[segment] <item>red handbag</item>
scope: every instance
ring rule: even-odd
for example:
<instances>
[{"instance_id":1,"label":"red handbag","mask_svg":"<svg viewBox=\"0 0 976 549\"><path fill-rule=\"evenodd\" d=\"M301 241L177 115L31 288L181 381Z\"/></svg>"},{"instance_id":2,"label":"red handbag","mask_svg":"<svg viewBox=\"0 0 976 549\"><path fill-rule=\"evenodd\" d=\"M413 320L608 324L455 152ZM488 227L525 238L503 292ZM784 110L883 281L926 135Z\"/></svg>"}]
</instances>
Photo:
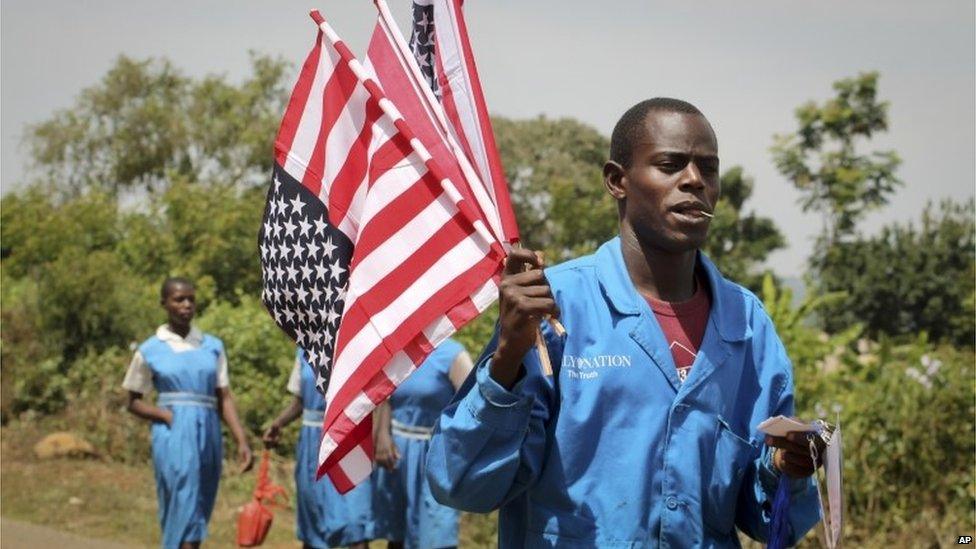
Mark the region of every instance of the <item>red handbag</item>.
<instances>
[{"instance_id":1,"label":"red handbag","mask_svg":"<svg viewBox=\"0 0 976 549\"><path fill-rule=\"evenodd\" d=\"M238 546L245 547L259 546L263 543L270 529L274 515L272 510L274 506L280 504L276 499L280 498L287 502L287 494L284 488L273 483L269 477L270 453L266 448L263 453L259 467L257 482L250 502L246 504L238 518L237 539Z\"/></svg>"}]
</instances>

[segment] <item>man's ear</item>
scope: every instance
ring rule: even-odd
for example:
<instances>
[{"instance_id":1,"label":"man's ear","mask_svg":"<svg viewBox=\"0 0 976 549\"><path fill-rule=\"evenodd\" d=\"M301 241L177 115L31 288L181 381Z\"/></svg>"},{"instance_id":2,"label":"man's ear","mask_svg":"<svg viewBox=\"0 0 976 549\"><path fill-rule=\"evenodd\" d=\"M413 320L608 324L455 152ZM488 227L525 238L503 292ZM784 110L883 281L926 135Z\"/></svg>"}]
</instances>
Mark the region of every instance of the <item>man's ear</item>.
<instances>
[{"instance_id":1,"label":"man's ear","mask_svg":"<svg viewBox=\"0 0 976 549\"><path fill-rule=\"evenodd\" d=\"M626 184L625 169L618 163L612 160L608 160L603 167L603 178L604 184L610 195L617 200L621 200L626 198Z\"/></svg>"}]
</instances>

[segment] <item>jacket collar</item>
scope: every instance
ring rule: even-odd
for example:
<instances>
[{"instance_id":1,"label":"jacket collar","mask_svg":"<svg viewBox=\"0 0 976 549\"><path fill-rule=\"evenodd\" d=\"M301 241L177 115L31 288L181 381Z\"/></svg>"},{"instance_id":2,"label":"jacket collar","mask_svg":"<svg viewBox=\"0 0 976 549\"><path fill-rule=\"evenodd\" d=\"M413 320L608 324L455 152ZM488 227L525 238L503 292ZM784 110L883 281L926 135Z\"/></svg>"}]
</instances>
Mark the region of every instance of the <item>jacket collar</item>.
<instances>
[{"instance_id":1,"label":"jacket collar","mask_svg":"<svg viewBox=\"0 0 976 549\"><path fill-rule=\"evenodd\" d=\"M749 332L747 317L748 312L743 293L738 287L724 278L715 266L700 250L697 256L698 262L706 276L711 292L711 316L715 321L723 341L740 341L748 337ZM644 298L639 295L629 275L623 260L619 236L601 245L595 255L597 277L607 301L618 313L626 315L639 315L641 310L640 301Z\"/></svg>"}]
</instances>

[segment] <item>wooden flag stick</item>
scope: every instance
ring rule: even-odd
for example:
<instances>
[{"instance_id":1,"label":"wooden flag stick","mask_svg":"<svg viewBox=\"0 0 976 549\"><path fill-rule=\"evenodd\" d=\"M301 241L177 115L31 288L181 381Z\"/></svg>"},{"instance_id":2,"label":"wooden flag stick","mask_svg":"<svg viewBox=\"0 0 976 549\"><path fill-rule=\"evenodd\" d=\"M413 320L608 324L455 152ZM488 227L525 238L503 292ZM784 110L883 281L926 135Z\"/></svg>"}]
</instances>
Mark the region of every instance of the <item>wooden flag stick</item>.
<instances>
[{"instance_id":1,"label":"wooden flag stick","mask_svg":"<svg viewBox=\"0 0 976 549\"><path fill-rule=\"evenodd\" d=\"M553 371L551 361L549 357L548 350L544 337L541 332L541 328L537 328L535 346L540 358L542 373L546 376L553 376ZM565 336L567 332L559 320L547 315L546 319L553 330L559 337ZM527 264L525 271L531 270Z\"/></svg>"}]
</instances>

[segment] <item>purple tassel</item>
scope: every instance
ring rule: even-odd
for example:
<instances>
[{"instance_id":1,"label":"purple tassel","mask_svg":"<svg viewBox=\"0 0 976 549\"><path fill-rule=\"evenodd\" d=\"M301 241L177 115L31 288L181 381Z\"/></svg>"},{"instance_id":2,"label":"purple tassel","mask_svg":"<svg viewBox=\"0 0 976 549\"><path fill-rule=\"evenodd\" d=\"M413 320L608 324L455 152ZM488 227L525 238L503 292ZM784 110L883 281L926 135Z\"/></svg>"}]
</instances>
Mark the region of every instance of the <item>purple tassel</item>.
<instances>
[{"instance_id":1,"label":"purple tassel","mask_svg":"<svg viewBox=\"0 0 976 549\"><path fill-rule=\"evenodd\" d=\"M776 493L772 505L772 512L767 549L785 549L787 546L787 539L790 534L789 512L790 510L790 480L787 475L781 473Z\"/></svg>"}]
</instances>

